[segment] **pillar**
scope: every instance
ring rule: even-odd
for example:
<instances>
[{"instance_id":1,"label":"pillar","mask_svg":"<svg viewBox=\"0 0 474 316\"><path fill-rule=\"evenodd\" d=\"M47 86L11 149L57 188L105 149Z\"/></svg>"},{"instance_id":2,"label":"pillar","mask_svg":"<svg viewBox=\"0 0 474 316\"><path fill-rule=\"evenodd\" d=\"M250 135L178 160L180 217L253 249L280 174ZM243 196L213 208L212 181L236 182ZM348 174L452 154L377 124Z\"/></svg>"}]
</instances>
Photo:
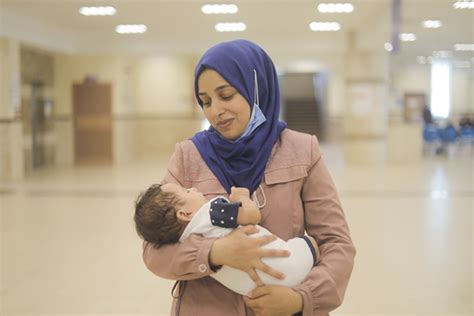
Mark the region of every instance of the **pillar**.
<instances>
[{"instance_id":1,"label":"pillar","mask_svg":"<svg viewBox=\"0 0 474 316\"><path fill-rule=\"evenodd\" d=\"M0 37L0 183L10 183L22 179L24 175L23 156L22 123L20 119L21 92L20 89L20 46L18 41Z\"/></svg>"},{"instance_id":2,"label":"pillar","mask_svg":"<svg viewBox=\"0 0 474 316\"><path fill-rule=\"evenodd\" d=\"M386 158L386 146L385 141L388 125L388 99L389 55L383 48L383 44L374 48L363 48L359 45L361 41L360 36L356 31L348 32L346 62L346 105L344 113L344 132L345 136L344 149L346 160L350 163L375 164L384 162Z\"/></svg>"}]
</instances>

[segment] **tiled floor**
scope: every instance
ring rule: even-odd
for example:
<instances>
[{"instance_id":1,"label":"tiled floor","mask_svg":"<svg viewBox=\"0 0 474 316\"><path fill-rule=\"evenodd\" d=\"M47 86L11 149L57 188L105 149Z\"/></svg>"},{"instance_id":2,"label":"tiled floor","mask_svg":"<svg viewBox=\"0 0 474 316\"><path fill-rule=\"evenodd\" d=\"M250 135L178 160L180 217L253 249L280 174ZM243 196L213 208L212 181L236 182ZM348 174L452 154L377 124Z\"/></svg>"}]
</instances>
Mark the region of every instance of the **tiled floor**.
<instances>
[{"instance_id":1,"label":"tiled floor","mask_svg":"<svg viewBox=\"0 0 474 316\"><path fill-rule=\"evenodd\" d=\"M133 202L138 192L164 175L165 163L161 161L112 168L86 167L71 169L40 170L20 184L0 186L0 202L2 238L2 288L2 315L82 315L168 315L172 282L158 279L146 270L141 260L140 241L136 236L132 223ZM352 166L328 152L328 163L338 187L358 252L355 269L343 306L332 315L341 316L383 315L412 316L416 315L461 316L473 315L473 283L474 171L472 159L428 159L422 162L406 165Z\"/></svg>"}]
</instances>

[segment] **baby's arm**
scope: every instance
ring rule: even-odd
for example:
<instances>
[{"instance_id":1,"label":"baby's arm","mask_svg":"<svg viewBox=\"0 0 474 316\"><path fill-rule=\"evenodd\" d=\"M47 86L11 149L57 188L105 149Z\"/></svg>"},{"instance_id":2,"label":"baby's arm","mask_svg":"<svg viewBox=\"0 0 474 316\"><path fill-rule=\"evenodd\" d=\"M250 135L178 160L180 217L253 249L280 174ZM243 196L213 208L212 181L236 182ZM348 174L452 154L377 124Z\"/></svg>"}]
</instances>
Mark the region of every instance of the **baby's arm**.
<instances>
[{"instance_id":1,"label":"baby's arm","mask_svg":"<svg viewBox=\"0 0 474 316\"><path fill-rule=\"evenodd\" d=\"M259 223L261 219L261 215L260 211L255 202L250 199L249 194L249 190L245 188L237 187L231 187L231 193L229 196L229 200L232 202L241 202L241 206L238 213L237 222L240 225L251 225L251 224L255 225Z\"/></svg>"}]
</instances>

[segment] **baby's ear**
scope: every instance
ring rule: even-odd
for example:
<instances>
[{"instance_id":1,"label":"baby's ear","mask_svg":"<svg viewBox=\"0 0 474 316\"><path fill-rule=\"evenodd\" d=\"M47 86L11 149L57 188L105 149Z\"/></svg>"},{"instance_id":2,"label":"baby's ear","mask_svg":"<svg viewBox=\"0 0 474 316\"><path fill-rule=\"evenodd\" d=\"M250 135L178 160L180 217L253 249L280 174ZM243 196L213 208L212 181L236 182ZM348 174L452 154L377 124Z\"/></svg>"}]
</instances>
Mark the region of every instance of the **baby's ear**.
<instances>
[{"instance_id":1,"label":"baby's ear","mask_svg":"<svg viewBox=\"0 0 474 316\"><path fill-rule=\"evenodd\" d=\"M179 209L176 214L177 217L179 221L186 222L192 221L191 220L192 216L192 212L189 212L184 209Z\"/></svg>"}]
</instances>

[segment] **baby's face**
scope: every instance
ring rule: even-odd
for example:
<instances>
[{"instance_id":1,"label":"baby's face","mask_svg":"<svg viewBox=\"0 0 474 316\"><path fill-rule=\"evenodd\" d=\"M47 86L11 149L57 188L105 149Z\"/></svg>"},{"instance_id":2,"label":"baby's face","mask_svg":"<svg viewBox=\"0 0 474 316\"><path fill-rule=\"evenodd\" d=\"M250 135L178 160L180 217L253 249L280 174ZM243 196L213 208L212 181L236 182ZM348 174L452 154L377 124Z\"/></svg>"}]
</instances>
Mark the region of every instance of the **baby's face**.
<instances>
[{"instance_id":1,"label":"baby's face","mask_svg":"<svg viewBox=\"0 0 474 316\"><path fill-rule=\"evenodd\" d=\"M167 183L160 188L165 192L173 193L178 199L178 200L184 204L180 207L193 213L197 212L207 201L203 194L195 188L186 189L177 184L173 183Z\"/></svg>"}]
</instances>

